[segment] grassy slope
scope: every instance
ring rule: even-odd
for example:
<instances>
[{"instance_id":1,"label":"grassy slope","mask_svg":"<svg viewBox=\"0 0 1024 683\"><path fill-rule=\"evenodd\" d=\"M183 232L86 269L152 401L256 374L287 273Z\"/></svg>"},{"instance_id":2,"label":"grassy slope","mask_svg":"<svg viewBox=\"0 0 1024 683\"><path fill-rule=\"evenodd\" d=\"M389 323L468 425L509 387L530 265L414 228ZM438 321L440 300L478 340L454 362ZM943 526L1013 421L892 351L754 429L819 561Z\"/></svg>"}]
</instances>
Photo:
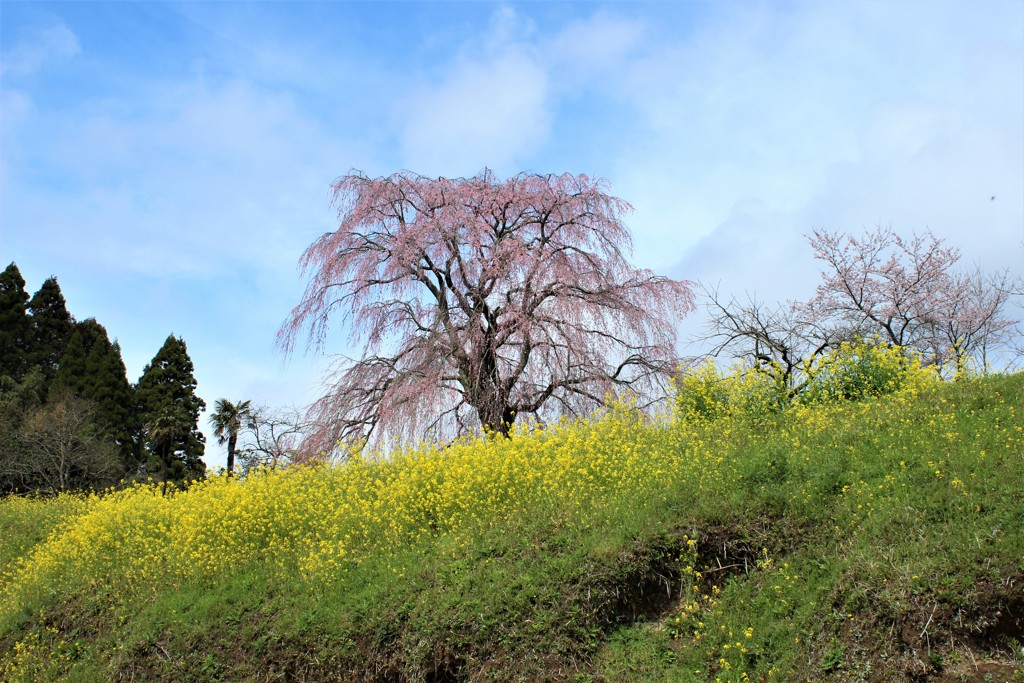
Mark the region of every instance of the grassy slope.
<instances>
[{"instance_id":1,"label":"grassy slope","mask_svg":"<svg viewBox=\"0 0 1024 683\"><path fill-rule=\"evenodd\" d=\"M792 411L777 421L727 419L705 426L645 426L621 410L590 426L574 426L496 446L469 445L448 453L425 453L388 465L359 464L357 474L322 470L252 482L213 483L165 501L133 492L121 500L5 501L0 504L0 675L13 680L349 680L388 681L527 680L613 681L870 680L1020 680L1024 618L1024 374L933 387L916 396ZM135 515L136 530L122 535Z\"/></svg>"}]
</instances>

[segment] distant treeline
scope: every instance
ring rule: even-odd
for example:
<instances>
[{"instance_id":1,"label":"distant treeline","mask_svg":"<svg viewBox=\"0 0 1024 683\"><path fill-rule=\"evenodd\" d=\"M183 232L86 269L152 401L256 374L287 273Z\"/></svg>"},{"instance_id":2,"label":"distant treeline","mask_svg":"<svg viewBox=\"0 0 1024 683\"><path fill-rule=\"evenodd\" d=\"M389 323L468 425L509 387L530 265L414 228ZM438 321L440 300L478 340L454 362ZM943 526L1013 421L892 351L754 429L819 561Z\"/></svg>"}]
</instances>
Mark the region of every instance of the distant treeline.
<instances>
[{"instance_id":1,"label":"distant treeline","mask_svg":"<svg viewBox=\"0 0 1024 683\"><path fill-rule=\"evenodd\" d=\"M205 476L204 437L198 429L199 415L206 405L195 393L194 369L183 339L170 335L134 385L128 381L119 343L110 339L104 326L92 318L78 321L70 314L56 278L50 276L30 299L24 280L14 262L0 274L0 495L36 492L49 493L73 489L100 489L126 480L151 478L171 482L181 482Z\"/></svg>"}]
</instances>

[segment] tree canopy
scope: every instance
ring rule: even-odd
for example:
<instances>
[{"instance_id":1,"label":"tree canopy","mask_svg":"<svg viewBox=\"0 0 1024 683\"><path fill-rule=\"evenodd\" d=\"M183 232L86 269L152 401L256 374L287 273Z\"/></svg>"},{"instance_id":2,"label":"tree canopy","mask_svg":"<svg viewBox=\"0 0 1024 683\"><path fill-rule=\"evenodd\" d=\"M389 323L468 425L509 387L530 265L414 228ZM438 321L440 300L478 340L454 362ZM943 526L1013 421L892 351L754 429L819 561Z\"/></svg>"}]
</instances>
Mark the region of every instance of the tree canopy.
<instances>
[{"instance_id":1,"label":"tree canopy","mask_svg":"<svg viewBox=\"0 0 1024 683\"><path fill-rule=\"evenodd\" d=\"M148 463L150 473L178 481L203 476L203 436L198 429L198 415L206 405L193 393L196 385L192 364L183 341L171 336L142 374L139 396L128 381L119 343L112 342L105 327L92 318L77 322L70 313L56 277L47 278L31 299L26 292L25 282L15 262L0 272L0 494L102 487L143 474ZM144 412L147 428L143 434L140 410Z\"/></svg>"},{"instance_id":2,"label":"tree canopy","mask_svg":"<svg viewBox=\"0 0 1024 683\"><path fill-rule=\"evenodd\" d=\"M30 364L42 367L46 380L51 380L55 374L61 357L66 349L74 330L74 321L67 309L65 300L55 277L50 277L45 280L40 288L32 297L28 306L31 322L30 337L28 347Z\"/></svg>"},{"instance_id":3,"label":"tree canopy","mask_svg":"<svg viewBox=\"0 0 1024 683\"><path fill-rule=\"evenodd\" d=\"M140 418L143 426L145 447L157 466L164 481L183 481L205 475L205 464L203 460L205 438L198 428L199 415L205 408L205 402L195 394L197 382L194 376L194 367L183 339L170 335L150 363L146 365L136 388Z\"/></svg>"},{"instance_id":4,"label":"tree canopy","mask_svg":"<svg viewBox=\"0 0 1024 683\"><path fill-rule=\"evenodd\" d=\"M341 363L328 391L313 407L314 437L308 446L329 452L337 441L358 442L379 433L385 437L447 436L478 426L504 434L521 415L544 419L564 414L578 415L625 390L655 398L676 366L675 322L693 309L692 284L657 276L628 263L632 240L622 218L630 204L607 193L603 183L583 175L520 174L503 181L487 170L472 178L432 179L404 172L376 179L355 171L333 184L340 225L311 244L300 263L312 275L305 293L278 335L286 351L307 331L310 346L322 350L336 316L349 325L352 340L361 346L362 357Z\"/></svg>"},{"instance_id":5,"label":"tree canopy","mask_svg":"<svg viewBox=\"0 0 1024 683\"><path fill-rule=\"evenodd\" d=\"M858 236L820 230L813 232L809 239L815 258L826 266L814 298L804 306L805 316L822 321L829 320L853 336L879 334L887 343L917 350L931 363L941 365L950 361L959 369L970 358L987 371L990 351L1018 335L1017 321L1007 318L1007 306L1012 296L1021 292L1021 282L1006 271L989 273L959 269L960 252L929 232L903 237L889 228L880 227Z\"/></svg>"},{"instance_id":6,"label":"tree canopy","mask_svg":"<svg viewBox=\"0 0 1024 683\"><path fill-rule=\"evenodd\" d=\"M12 261L0 275L0 376L7 376L17 380L21 379L29 367L27 355L27 342L31 327L31 321L28 315L29 296L25 289L25 282L16 264Z\"/></svg>"},{"instance_id":7,"label":"tree canopy","mask_svg":"<svg viewBox=\"0 0 1024 683\"><path fill-rule=\"evenodd\" d=\"M138 417L133 390L126 377L126 370L118 343L111 343L105 328L93 318L75 323L75 330L61 359L49 393L69 393L94 403L94 417L100 432L115 441L126 472L132 474L138 465L136 442L139 429Z\"/></svg>"}]
</instances>

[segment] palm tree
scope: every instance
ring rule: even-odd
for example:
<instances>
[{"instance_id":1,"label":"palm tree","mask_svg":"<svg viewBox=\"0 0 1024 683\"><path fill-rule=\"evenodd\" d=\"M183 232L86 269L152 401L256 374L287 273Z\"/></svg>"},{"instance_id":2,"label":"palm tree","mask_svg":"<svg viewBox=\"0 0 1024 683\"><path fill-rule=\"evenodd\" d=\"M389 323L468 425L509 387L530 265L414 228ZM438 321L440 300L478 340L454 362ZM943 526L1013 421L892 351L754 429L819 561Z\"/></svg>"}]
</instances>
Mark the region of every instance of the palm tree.
<instances>
[{"instance_id":1,"label":"palm tree","mask_svg":"<svg viewBox=\"0 0 1024 683\"><path fill-rule=\"evenodd\" d=\"M227 444L227 472L230 477L233 472L235 451L238 435L246 420L252 417L251 401L247 400L235 404L226 399L218 399L215 403L214 411L210 417L211 424L214 428L214 435L221 445Z\"/></svg>"}]
</instances>

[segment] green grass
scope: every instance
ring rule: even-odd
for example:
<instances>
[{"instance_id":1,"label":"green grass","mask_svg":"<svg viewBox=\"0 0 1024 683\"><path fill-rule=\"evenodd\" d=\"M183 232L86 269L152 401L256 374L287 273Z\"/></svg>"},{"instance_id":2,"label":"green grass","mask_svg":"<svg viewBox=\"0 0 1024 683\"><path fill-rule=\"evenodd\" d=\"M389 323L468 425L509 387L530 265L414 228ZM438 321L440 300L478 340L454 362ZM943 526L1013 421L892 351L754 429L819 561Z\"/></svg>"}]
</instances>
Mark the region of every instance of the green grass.
<instances>
[{"instance_id":1,"label":"green grass","mask_svg":"<svg viewBox=\"0 0 1024 683\"><path fill-rule=\"evenodd\" d=\"M99 578L49 574L35 582L18 573L73 529L94 501L75 498L0 501L0 582L11 581L0 617L0 671L11 680L105 680L604 681L1006 681L1019 680L1024 636L1024 374L924 386L919 392L855 403L798 407L775 417L727 416L701 425L620 421L614 429L580 424L566 430L580 439L600 435L580 451L606 464L557 493L510 475L503 493L478 516L447 525L421 511L386 545L365 538L346 555L344 570L324 578L246 555L209 573L149 584L118 583L114 564ZM650 474L608 485L626 463L648 463ZM538 453L558 445L562 436L526 436ZM616 460L629 443L642 444L641 460ZM398 472L418 466L400 461L369 471ZM298 535L317 534L315 524L295 528Z\"/></svg>"}]
</instances>

